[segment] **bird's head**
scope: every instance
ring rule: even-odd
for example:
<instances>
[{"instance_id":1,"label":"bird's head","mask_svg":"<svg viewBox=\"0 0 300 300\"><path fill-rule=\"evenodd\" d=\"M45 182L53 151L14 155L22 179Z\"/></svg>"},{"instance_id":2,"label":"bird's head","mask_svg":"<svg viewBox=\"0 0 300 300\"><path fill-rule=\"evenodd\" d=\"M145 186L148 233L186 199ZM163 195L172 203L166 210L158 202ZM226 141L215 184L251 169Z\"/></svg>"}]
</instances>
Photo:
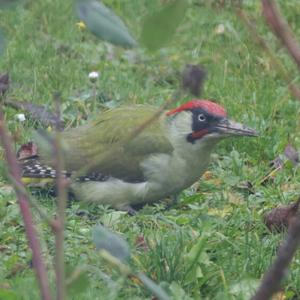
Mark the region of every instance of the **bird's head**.
<instances>
[{"instance_id":1,"label":"bird's head","mask_svg":"<svg viewBox=\"0 0 300 300\"><path fill-rule=\"evenodd\" d=\"M175 109L171 110L166 113L168 127L171 131L171 135L186 139L187 142L193 144L199 144L199 142L204 141L215 143L220 139L231 136L256 136L258 135L256 131L240 123L228 119L225 109L217 103L207 100L200 100L196 99L183 104Z\"/></svg>"}]
</instances>

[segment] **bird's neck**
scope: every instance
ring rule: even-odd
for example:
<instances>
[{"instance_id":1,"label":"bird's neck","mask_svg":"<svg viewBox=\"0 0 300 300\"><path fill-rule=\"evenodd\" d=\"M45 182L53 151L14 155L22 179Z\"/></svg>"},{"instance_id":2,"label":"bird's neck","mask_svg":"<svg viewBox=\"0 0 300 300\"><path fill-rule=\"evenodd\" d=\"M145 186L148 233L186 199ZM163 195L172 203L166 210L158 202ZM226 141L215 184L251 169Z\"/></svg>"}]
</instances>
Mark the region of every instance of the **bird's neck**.
<instances>
[{"instance_id":1,"label":"bird's neck","mask_svg":"<svg viewBox=\"0 0 300 300\"><path fill-rule=\"evenodd\" d=\"M178 142L173 145L174 147L174 155L177 156L184 158L187 162L191 162L192 164L199 159L200 160L204 160L206 157L209 158L212 151L217 143L217 141L215 140L202 140L204 141L199 141L194 144L184 141L181 143Z\"/></svg>"},{"instance_id":2,"label":"bird's neck","mask_svg":"<svg viewBox=\"0 0 300 300\"><path fill-rule=\"evenodd\" d=\"M177 134L173 134L169 135L171 144L172 143L174 150L170 158L170 169L177 170L179 171L181 178L184 182L185 187L189 186L200 178L207 168L210 161L211 154L215 147L219 139L209 139L204 137L199 140L195 141L195 143L191 143L187 141L187 137L189 132L182 131ZM181 166L181 170L177 166Z\"/></svg>"},{"instance_id":3,"label":"bird's neck","mask_svg":"<svg viewBox=\"0 0 300 300\"><path fill-rule=\"evenodd\" d=\"M211 153L218 141L218 139L204 137L192 143L186 138L190 135L192 128L191 124L192 120L191 112L185 111L174 117L167 117L162 118L163 129L166 136L172 145L174 149L173 156L184 159L186 163L192 165L199 160L199 163L204 160L209 159Z\"/></svg>"}]
</instances>

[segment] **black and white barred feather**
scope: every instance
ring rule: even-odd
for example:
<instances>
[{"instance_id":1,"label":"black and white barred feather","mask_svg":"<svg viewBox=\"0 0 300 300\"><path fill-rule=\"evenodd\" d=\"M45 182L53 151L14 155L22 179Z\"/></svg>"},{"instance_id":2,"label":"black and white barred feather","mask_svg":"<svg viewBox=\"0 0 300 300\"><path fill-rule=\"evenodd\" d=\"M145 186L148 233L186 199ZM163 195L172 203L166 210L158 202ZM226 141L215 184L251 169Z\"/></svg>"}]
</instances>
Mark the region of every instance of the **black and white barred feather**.
<instances>
[{"instance_id":1,"label":"black and white barred feather","mask_svg":"<svg viewBox=\"0 0 300 300\"><path fill-rule=\"evenodd\" d=\"M19 161L21 165L22 175L23 180L26 184L30 185L30 178L35 179L50 179L54 180L57 176L56 177L57 172L54 168L50 166L44 165L39 161L38 156L34 156L32 157L20 160ZM77 181L83 182L86 181L94 181L103 182L108 180L111 177L100 173L93 172L85 176L81 176L74 179ZM62 173L65 177L70 178L73 174L67 171L62 171ZM34 185L36 185L36 181L34 181Z\"/></svg>"}]
</instances>

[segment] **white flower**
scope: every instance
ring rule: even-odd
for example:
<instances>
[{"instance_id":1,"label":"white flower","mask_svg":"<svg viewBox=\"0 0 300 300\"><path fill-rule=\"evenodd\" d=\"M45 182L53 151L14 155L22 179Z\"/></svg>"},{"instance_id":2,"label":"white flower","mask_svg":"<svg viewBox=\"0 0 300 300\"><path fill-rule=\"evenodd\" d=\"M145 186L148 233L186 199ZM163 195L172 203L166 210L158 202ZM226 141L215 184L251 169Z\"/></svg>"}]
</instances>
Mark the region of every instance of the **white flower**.
<instances>
[{"instance_id":1,"label":"white flower","mask_svg":"<svg viewBox=\"0 0 300 300\"><path fill-rule=\"evenodd\" d=\"M16 114L15 116L18 121L20 122L24 122L26 119L25 114L21 113L20 114Z\"/></svg>"},{"instance_id":2,"label":"white flower","mask_svg":"<svg viewBox=\"0 0 300 300\"><path fill-rule=\"evenodd\" d=\"M88 76L89 76L89 79L93 82L95 82L99 77L99 73L95 71L91 72L90 72Z\"/></svg>"},{"instance_id":3,"label":"white flower","mask_svg":"<svg viewBox=\"0 0 300 300\"><path fill-rule=\"evenodd\" d=\"M225 30L225 26L223 24L219 24L215 29L215 33L218 34L224 34Z\"/></svg>"}]
</instances>

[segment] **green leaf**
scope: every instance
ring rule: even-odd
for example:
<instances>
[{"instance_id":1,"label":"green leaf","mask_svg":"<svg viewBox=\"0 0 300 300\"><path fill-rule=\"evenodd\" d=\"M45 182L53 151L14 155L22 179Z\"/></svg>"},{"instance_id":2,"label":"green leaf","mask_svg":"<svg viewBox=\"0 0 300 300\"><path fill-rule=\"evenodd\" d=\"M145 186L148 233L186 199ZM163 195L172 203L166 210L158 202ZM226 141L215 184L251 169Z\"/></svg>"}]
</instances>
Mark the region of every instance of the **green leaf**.
<instances>
[{"instance_id":1,"label":"green leaf","mask_svg":"<svg viewBox=\"0 0 300 300\"><path fill-rule=\"evenodd\" d=\"M124 261L129 260L128 259L130 255L130 251L129 246L125 240L124 240L116 234L110 231L103 226L101 225L97 225L93 230L93 240L96 246L97 250L99 250L103 249L107 251L113 256L124 262Z\"/></svg>"},{"instance_id":2,"label":"green leaf","mask_svg":"<svg viewBox=\"0 0 300 300\"><path fill-rule=\"evenodd\" d=\"M203 253L204 253L204 249L206 245L206 238L202 237L200 237L197 242L191 249L187 255L187 262L190 263L188 264L193 266L198 262L206 262L207 258L208 260L207 256L204 256L204 260L200 259Z\"/></svg>"},{"instance_id":3,"label":"green leaf","mask_svg":"<svg viewBox=\"0 0 300 300\"><path fill-rule=\"evenodd\" d=\"M156 50L160 48L166 44L170 40L174 34L178 26L183 19L188 5L186 0L174 0L169 4L165 5L161 10L153 14L149 15L144 19L142 31L140 40L143 45L150 50Z\"/></svg>"},{"instance_id":4,"label":"green leaf","mask_svg":"<svg viewBox=\"0 0 300 300\"><path fill-rule=\"evenodd\" d=\"M171 299L163 289L153 281L145 275L141 273L136 275L139 279L149 291L150 291L160 300L171 300Z\"/></svg>"},{"instance_id":5,"label":"green leaf","mask_svg":"<svg viewBox=\"0 0 300 300\"><path fill-rule=\"evenodd\" d=\"M121 19L117 16L108 8L104 4L100 2L94 1L79 1L76 6L76 9L79 17L84 21L91 32L101 39L109 42L113 44L127 48L135 47L137 44L133 37L130 34L127 28Z\"/></svg>"},{"instance_id":6,"label":"green leaf","mask_svg":"<svg viewBox=\"0 0 300 300\"><path fill-rule=\"evenodd\" d=\"M170 290L172 294L173 298L173 300L192 300L192 298L188 295L186 293L182 287L176 282L173 281L169 287Z\"/></svg>"},{"instance_id":7,"label":"green leaf","mask_svg":"<svg viewBox=\"0 0 300 300\"><path fill-rule=\"evenodd\" d=\"M121 222L122 218L124 215L128 215L127 212L123 211L114 211L107 213L102 215L104 216L101 216L101 222L104 226L111 227L114 225L119 224L117 223Z\"/></svg>"},{"instance_id":8,"label":"green leaf","mask_svg":"<svg viewBox=\"0 0 300 300\"><path fill-rule=\"evenodd\" d=\"M198 280L199 279L204 277L201 267L199 265L195 265L187 274L186 278L185 276L185 281L187 284L191 284Z\"/></svg>"},{"instance_id":9,"label":"green leaf","mask_svg":"<svg viewBox=\"0 0 300 300\"><path fill-rule=\"evenodd\" d=\"M192 282L198 279L199 278L203 277L203 274L201 268L199 264L201 263L202 264L207 265L210 263L209 258L206 253L205 250L207 239L206 237L201 237L197 242L191 249L187 255L186 254L187 264L187 270L185 274L185 277L188 282Z\"/></svg>"}]
</instances>

